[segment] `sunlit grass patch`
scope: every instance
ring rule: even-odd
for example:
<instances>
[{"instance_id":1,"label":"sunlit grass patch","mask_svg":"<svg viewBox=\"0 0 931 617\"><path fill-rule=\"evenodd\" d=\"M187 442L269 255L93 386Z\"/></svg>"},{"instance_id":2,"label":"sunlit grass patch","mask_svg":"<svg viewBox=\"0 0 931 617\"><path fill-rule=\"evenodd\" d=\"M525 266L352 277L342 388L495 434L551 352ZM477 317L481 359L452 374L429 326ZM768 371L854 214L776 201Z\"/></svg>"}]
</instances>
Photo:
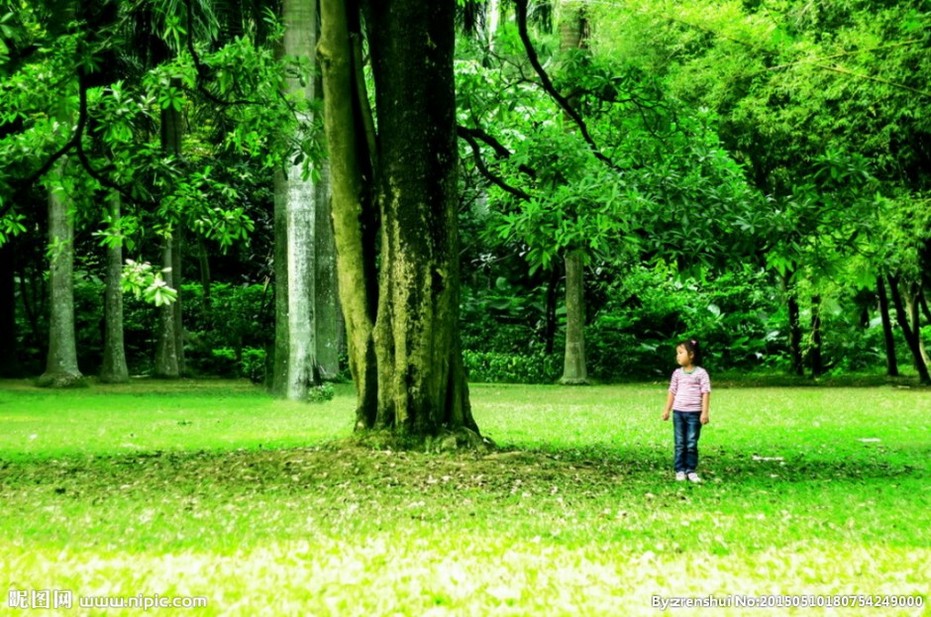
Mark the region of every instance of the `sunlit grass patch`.
<instances>
[{"instance_id":1,"label":"sunlit grass patch","mask_svg":"<svg viewBox=\"0 0 931 617\"><path fill-rule=\"evenodd\" d=\"M210 606L185 613L220 615L595 615L654 614L653 597L747 594L926 594L931 572L931 485L927 483L931 402L926 392L889 389L721 389L712 396L712 421L701 438L703 486L682 485L671 481L671 426L659 420L664 384L585 388L472 386L473 403L479 424L503 449L491 454L429 454L347 446L353 402L348 387L327 404L301 405L274 400L256 389L242 387L228 396L217 385L149 395L136 383L123 392L96 387L62 393L11 388L0 391L0 558L8 587L15 589L69 589L86 596L152 594L207 597ZM884 609L869 614L921 614L921 609ZM734 608L714 610L714 614L747 614ZM121 445L131 432L138 448ZM39 431L41 443L23 439Z\"/></svg>"}]
</instances>

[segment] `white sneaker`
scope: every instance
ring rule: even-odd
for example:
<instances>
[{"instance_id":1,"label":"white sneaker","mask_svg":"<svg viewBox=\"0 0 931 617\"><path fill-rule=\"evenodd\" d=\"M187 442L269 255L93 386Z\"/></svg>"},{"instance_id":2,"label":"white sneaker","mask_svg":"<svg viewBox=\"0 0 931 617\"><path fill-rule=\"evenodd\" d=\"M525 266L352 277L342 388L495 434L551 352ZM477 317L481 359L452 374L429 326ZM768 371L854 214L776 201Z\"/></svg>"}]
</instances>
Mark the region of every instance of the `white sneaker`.
<instances>
[{"instance_id":1,"label":"white sneaker","mask_svg":"<svg viewBox=\"0 0 931 617\"><path fill-rule=\"evenodd\" d=\"M695 483L701 483L702 481L698 474L694 472L690 472L692 473L687 474L687 477L690 482Z\"/></svg>"},{"instance_id":2,"label":"white sneaker","mask_svg":"<svg viewBox=\"0 0 931 617\"><path fill-rule=\"evenodd\" d=\"M686 480L686 476L685 472L677 472L675 477L676 481L684 481Z\"/></svg>"}]
</instances>

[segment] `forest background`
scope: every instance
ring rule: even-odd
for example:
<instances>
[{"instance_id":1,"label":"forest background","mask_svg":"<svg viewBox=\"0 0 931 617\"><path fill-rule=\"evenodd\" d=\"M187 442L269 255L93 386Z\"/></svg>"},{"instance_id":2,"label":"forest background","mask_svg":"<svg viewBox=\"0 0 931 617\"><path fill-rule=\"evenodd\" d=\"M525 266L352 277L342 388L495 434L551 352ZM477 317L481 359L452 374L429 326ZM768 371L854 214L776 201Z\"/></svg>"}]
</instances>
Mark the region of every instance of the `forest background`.
<instances>
[{"instance_id":1,"label":"forest background","mask_svg":"<svg viewBox=\"0 0 931 617\"><path fill-rule=\"evenodd\" d=\"M526 2L459 2L454 63L459 153L457 181L463 359L471 380L537 383L665 379L676 340L694 336L704 342L710 371L801 375L906 374L928 384L931 188L931 8L926 2L747 0ZM74 2L0 2L0 359L0 376L43 376L54 385L91 375L118 382L132 374L244 376L293 398L312 397L322 381L349 377L338 304L316 47L317 15L298 3L143 0ZM296 346L281 346L283 328L311 346L309 369L295 385ZM358 80L372 83L365 61Z\"/></svg>"}]
</instances>

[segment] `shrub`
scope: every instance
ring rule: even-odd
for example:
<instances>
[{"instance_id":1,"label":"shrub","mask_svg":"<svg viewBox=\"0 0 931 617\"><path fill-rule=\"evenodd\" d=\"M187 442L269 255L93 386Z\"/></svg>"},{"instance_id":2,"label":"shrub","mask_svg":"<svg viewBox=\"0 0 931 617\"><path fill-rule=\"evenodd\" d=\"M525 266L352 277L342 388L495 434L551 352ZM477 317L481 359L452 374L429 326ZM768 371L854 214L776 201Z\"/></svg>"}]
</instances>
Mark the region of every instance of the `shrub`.
<instances>
[{"instance_id":1,"label":"shrub","mask_svg":"<svg viewBox=\"0 0 931 617\"><path fill-rule=\"evenodd\" d=\"M260 384L264 382L266 371L266 350L258 348L245 348L242 352L242 357L240 363L240 376L247 378L253 383Z\"/></svg>"},{"instance_id":2,"label":"shrub","mask_svg":"<svg viewBox=\"0 0 931 617\"><path fill-rule=\"evenodd\" d=\"M558 379L561 373L561 362L559 356L542 354L526 355L510 354L494 352L485 352L465 351L463 354L465 366L470 380L476 382L501 383L542 384L552 383Z\"/></svg>"},{"instance_id":3,"label":"shrub","mask_svg":"<svg viewBox=\"0 0 931 617\"><path fill-rule=\"evenodd\" d=\"M316 403L325 402L333 399L335 395L335 390L332 384L328 383L323 383L323 384L309 388L307 400L309 402Z\"/></svg>"}]
</instances>

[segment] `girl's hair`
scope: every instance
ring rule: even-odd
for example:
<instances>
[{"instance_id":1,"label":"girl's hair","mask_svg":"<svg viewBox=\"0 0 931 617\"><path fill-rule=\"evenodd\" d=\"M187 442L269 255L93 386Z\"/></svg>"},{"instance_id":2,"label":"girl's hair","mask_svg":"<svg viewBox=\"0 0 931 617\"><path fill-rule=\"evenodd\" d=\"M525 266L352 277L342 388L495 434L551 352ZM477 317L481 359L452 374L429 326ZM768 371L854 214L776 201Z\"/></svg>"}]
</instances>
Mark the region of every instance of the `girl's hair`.
<instances>
[{"instance_id":1,"label":"girl's hair","mask_svg":"<svg viewBox=\"0 0 931 617\"><path fill-rule=\"evenodd\" d=\"M680 342L679 345L683 346L688 353L692 355L692 364L695 366L701 366L703 354L701 348L697 339L692 338Z\"/></svg>"}]
</instances>

